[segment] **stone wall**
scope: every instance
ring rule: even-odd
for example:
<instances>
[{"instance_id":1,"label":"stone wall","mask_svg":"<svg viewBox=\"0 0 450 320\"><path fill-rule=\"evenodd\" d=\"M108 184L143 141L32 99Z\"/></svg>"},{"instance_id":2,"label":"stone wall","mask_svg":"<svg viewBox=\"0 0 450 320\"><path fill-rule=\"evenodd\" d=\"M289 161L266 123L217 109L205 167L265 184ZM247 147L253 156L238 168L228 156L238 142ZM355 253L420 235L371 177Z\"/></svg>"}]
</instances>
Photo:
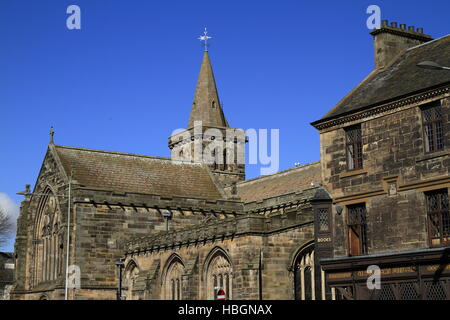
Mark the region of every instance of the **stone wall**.
<instances>
[{"instance_id":1,"label":"stone wall","mask_svg":"<svg viewBox=\"0 0 450 320\"><path fill-rule=\"evenodd\" d=\"M182 294L185 299L210 299L213 292L211 282L205 279L205 265L211 266L217 252L227 259L232 267L232 299L274 299L293 299L292 259L300 247L314 239L312 206L309 201L315 191L312 186L306 190L267 199L246 205L238 200L211 200L181 197L168 197L88 188L74 180L71 185L71 207L69 264L80 267L81 287L75 290L69 289L68 298L72 300L97 299L116 299L118 272L115 262L126 253L127 263L134 260L140 270L132 288L130 297L144 299L160 299L166 297L163 285L168 260L176 256L183 261ZM17 284L12 294L15 299L44 299L55 300L64 299L67 233L68 189L67 178L50 151L47 155L35 189L36 196L25 200L22 207L16 246L19 257L17 263ZM55 278L35 280L34 274L41 275L40 264L36 258L36 244L40 243L39 222L47 219L46 203L38 195L50 189L57 203L59 239L51 248L57 250L61 270ZM167 222L162 215L168 213L172 214L166 231ZM44 251L45 262L55 260L53 252L49 259Z\"/></svg>"},{"instance_id":2,"label":"stone wall","mask_svg":"<svg viewBox=\"0 0 450 320\"><path fill-rule=\"evenodd\" d=\"M170 233L192 225L198 224L202 221L213 218L219 220L231 215L231 210L237 211L241 208L234 203L222 203L221 212L217 207L217 201L212 201L207 204L204 200L188 199L163 199L159 197L129 194L125 195L113 195L107 196L98 191L80 190L76 199L75 210L76 225L75 240L76 245L75 256L71 263L79 266L81 270L81 290L77 290L76 299L89 299L93 297L97 299L108 299L117 287L117 269L115 265L116 260L123 255L124 243L132 239L157 234L166 230L166 219L161 215L162 211L171 212L172 216L168 222ZM97 198L105 199L100 203L96 203ZM191 206L190 210L185 205L186 200ZM94 202L82 201L91 198Z\"/></svg>"},{"instance_id":3,"label":"stone wall","mask_svg":"<svg viewBox=\"0 0 450 320\"><path fill-rule=\"evenodd\" d=\"M210 299L211 297L206 281L209 258L216 250L221 250L232 265L232 299L237 300L262 299L294 299L294 294L292 266L295 255L303 245L314 239L311 209L308 213L297 211L275 214L269 217L262 215L249 215L193 226L173 234L165 233L156 236L137 239L129 243L125 261L125 267L133 262L138 266L140 276L146 279L145 291L137 292L131 296L127 293L128 298L161 299L168 298L164 293L165 281L165 273L173 255L178 255L185 266L184 282L182 299Z\"/></svg>"},{"instance_id":4,"label":"stone wall","mask_svg":"<svg viewBox=\"0 0 450 320\"><path fill-rule=\"evenodd\" d=\"M364 119L361 124L362 128L363 154L363 169L348 172L346 168L345 134L344 125L321 131L321 160L324 185L333 196L334 202L342 206L357 203L365 202L367 210L367 233L369 254L387 251L428 247L427 239L425 197L423 192L433 189L446 188L450 186L449 174L450 162L449 152L450 140L450 126L449 122L450 106L450 98L443 97L442 104L444 131L444 150L427 154L424 149L424 137L421 111L420 107L430 101L419 104L410 105ZM346 222L346 210L340 215L333 212L335 257L347 255Z\"/></svg>"}]
</instances>

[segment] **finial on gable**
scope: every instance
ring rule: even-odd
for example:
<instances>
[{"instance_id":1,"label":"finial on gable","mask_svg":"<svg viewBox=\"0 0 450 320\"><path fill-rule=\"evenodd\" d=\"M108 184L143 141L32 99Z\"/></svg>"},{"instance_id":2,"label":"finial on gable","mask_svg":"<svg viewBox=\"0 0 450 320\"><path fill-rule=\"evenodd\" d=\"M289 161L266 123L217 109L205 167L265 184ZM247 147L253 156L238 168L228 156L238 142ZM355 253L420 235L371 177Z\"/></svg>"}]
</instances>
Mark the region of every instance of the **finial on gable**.
<instances>
[{"instance_id":1,"label":"finial on gable","mask_svg":"<svg viewBox=\"0 0 450 320\"><path fill-rule=\"evenodd\" d=\"M50 144L54 144L54 134L55 132L53 127L51 127L50 130L49 134L50 136Z\"/></svg>"}]
</instances>

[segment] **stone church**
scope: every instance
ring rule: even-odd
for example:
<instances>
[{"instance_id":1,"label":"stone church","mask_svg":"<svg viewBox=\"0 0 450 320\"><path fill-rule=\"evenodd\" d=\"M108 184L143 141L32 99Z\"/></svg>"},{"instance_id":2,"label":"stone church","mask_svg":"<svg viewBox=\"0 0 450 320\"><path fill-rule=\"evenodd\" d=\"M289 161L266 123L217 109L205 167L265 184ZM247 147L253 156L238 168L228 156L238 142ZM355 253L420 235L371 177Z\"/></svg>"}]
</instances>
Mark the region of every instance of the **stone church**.
<instances>
[{"instance_id":1,"label":"stone church","mask_svg":"<svg viewBox=\"0 0 450 320\"><path fill-rule=\"evenodd\" d=\"M450 299L450 213L448 197L450 185L450 34L434 40L421 29L384 21L381 26L371 32L374 40L375 66L373 71L322 118L312 123L320 135L321 161L245 181L244 149L247 139L243 130L230 128L222 109L208 52L204 54L187 129L169 136L170 158L166 158L55 145L52 132L48 149L33 191L28 186L21 206L15 248L15 285L11 293L12 299L64 299L66 295L68 299L216 299L219 288L224 291L227 299L287 299L320 300L330 299L421 300ZM382 285L375 288L368 287L368 267L378 268ZM65 281L67 265L80 280L65 292Z\"/></svg>"},{"instance_id":2,"label":"stone church","mask_svg":"<svg viewBox=\"0 0 450 320\"><path fill-rule=\"evenodd\" d=\"M225 291L227 299L331 299L331 289L325 286L324 275L314 256L313 202L322 197L320 163L316 162L252 180L245 180L245 166L243 161L246 139L244 131L230 128L222 109L208 52L205 50L187 129L169 136L170 158L62 146L54 144L52 131L48 149L33 191L28 190L21 207L15 248L16 256L16 284L12 294L14 299L65 299L66 265L77 266L80 276L79 287L67 289L67 299L115 299L120 285L123 299L215 299L219 287ZM195 150L198 146L212 156L197 159ZM217 150L213 140L224 140L225 147ZM123 267L115 265L118 260L123 262ZM71 214L68 227L68 210Z\"/></svg>"}]
</instances>

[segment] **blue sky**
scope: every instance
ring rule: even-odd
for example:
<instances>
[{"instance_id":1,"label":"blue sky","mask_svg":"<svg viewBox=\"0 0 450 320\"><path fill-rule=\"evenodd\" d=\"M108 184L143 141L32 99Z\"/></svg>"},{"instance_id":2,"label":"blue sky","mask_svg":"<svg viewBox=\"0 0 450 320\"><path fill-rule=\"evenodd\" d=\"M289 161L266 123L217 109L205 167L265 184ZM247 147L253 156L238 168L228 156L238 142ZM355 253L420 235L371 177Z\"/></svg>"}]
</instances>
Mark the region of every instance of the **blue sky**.
<instances>
[{"instance_id":1,"label":"blue sky","mask_svg":"<svg viewBox=\"0 0 450 320\"><path fill-rule=\"evenodd\" d=\"M167 138L174 129L186 127L202 56L202 46L197 39L206 25L212 38L209 50L225 114L232 128L280 129L280 170L293 167L295 162L306 163L319 160L319 135L309 123L320 118L373 69L373 41L366 26L368 5L376 4L381 8L382 18L424 28L425 32L436 38L447 34L450 29L450 2L446 0L414 1L409 0L383 1L286 1L229 1L61 0L0 0L0 102L1 120L0 195L16 213L21 197L16 195L28 183L34 185L47 147L49 127L54 126L56 144L169 157ZM81 30L68 30L66 26L66 7L76 3L81 9ZM248 165L247 178L259 176L259 165Z\"/></svg>"}]
</instances>

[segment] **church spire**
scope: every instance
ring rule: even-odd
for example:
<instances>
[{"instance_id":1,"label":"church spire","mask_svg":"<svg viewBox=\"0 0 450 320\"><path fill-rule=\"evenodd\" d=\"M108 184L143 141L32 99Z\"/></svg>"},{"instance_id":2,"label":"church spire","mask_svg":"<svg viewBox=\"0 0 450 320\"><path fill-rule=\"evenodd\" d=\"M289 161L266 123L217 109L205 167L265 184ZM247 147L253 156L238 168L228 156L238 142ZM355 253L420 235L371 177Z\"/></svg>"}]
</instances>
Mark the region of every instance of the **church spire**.
<instances>
[{"instance_id":1,"label":"church spire","mask_svg":"<svg viewBox=\"0 0 450 320\"><path fill-rule=\"evenodd\" d=\"M188 126L188 128L194 127L194 121L202 121L202 126L224 127L228 127L228 123L224 115L220 102L217 89L211 64L208 53L208 51L204 51L202 64L198 80Z\"/></svg>"}]
</instances>

